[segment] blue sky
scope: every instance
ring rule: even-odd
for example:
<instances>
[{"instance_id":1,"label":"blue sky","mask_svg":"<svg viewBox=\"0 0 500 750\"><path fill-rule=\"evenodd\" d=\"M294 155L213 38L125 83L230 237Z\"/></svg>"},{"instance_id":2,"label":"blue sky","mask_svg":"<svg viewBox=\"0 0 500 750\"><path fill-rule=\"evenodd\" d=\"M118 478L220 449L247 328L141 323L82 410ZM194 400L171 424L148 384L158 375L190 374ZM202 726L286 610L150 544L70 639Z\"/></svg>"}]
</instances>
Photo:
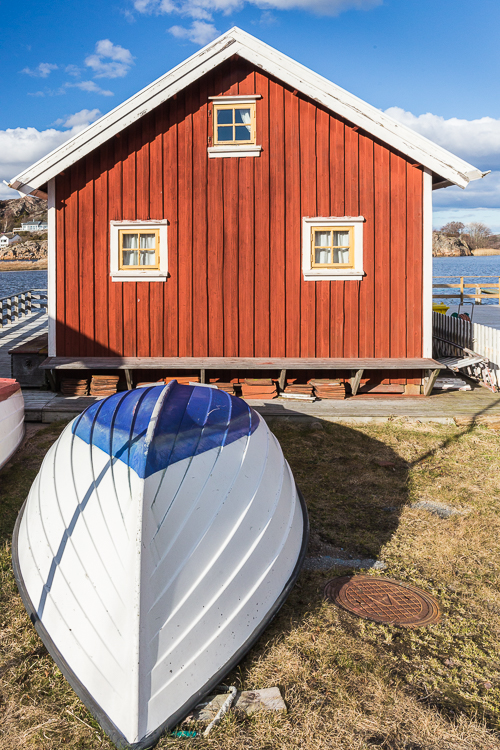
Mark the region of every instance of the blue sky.
<instances>
[{"instance_id":1,"label":"blue sky","mask_svg":"<svg viewBox=\"0 0 500 750\"><path fill-rule=\"evenodd\" d=\"M465 189L451 188L434 192L435 227L449 220L482 221L500 233L500 98L498 91L500 52L496 30L500 24L499 0L316 0L87 0L82 3L58 0L43 4L29 0L21 5L10 2L2 7L2 64L0 122L0 180L9 179L102 114L104 114L231 26L237 25L390 114L484 170L491 169L492 174ZM16 195L2 185L0 199Z\"/></svg>"}]
</instances>

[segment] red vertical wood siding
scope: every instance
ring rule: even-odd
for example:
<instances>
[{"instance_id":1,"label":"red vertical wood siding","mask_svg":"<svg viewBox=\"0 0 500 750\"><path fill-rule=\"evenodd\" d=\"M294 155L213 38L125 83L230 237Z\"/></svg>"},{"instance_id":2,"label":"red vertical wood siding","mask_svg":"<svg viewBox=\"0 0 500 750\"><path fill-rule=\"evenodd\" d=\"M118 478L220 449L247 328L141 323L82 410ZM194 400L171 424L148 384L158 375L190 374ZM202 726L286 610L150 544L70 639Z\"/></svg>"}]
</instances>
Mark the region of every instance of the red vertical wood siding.
<instances>
[{"instance_id":1,"label":"red vertical wood siding","mask_svg":"<svg viewBox=\"0 0 500 750\"><path fill-rule=\"evenodd\" d=\"M56 349L58 356L223 356L414 357L422 354L422 170L408 159L237 57L207 75L71 167L56 179L57 233L57 312ZM360 281L304 281L302 273L302 216L353 216L364 215L364 278ZM168 279L164 282L113 282L109 275L109 224L111 220L168 219ZM207 144L213 128L210 95L257 93L257 143L263 147L259 158L208 159Z\"/></svg>"}]
</instances>

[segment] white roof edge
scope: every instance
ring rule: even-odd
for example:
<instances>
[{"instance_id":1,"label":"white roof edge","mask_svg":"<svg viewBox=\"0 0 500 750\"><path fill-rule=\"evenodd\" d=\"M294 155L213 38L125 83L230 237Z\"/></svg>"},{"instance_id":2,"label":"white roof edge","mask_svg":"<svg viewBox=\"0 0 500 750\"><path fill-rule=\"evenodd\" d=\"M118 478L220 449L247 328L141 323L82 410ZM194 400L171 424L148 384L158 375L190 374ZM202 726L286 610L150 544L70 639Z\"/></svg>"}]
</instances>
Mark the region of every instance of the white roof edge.
<instances>
[{"instance_id":1,"label":"white roof edge","mask_svg":"<svg viewBox=\"0 0 500 750\"><path fill-rule=\"evenodd\" d=\"M156 80L12 179L9 185L18 190L20 186L28 185L32 189L38 188L109 139L235 54L240 56L310 98L447 180L463 188L471 181L482 178L483 172L374 107L244 31L234 27Z\"/></svg>"}]
</instances>

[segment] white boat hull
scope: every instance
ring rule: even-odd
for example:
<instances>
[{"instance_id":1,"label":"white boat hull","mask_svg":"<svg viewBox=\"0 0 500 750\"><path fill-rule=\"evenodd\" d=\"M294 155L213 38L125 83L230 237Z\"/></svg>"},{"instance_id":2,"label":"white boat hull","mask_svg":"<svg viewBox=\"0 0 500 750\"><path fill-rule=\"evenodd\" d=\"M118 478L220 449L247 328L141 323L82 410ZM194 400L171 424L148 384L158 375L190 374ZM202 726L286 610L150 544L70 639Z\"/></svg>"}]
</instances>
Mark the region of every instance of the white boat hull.
<instances>
[{"instance_id":1,"label":"white boat hull","mask_svg":"<svg viewBox=\"0 0 500 750\"><path fill-rule=\"evenodd\" d=\"M263 420L242 401L215 389L174 384L117 394L95 405L68 426L48 453L17 521L14 543L14 569L23 600L41 636L66 677L118 747L150 748L166 728L175 726L251 647L289 593L303 560L307 538L307 514L281 448Z\"/></svg>"},{"instance_id":2,"label":"white boat hull","mask_svg":"<svg viewBox=\"0 0 500 750\"><path fill-rule=\"evenodd\" d=\"M24 399L19 385L15 380L7 379L0 379L0 468L4 466L17 449L22 441L24 436Z\"/></svg>"}]
</instances>

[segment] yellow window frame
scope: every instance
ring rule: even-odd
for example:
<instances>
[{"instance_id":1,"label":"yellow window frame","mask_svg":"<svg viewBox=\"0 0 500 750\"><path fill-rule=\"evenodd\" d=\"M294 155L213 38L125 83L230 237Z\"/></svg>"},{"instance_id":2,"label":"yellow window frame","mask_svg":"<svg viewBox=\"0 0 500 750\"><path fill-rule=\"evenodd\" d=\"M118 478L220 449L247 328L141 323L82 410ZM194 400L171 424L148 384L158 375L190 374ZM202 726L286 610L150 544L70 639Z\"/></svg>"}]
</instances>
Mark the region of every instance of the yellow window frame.
<instances>
[{"instance_id":1,"label":"yellow window frame","mask_svg":"<svg viewBox=\"0 0 500 750\"><path fill-rule=\"evenodd\" d=\"M338 226L315 226L311 227L311 268L354 268L354 226ZM349 248L349 263L316 263L316 250L331 250L331 256L333 259L334 250ZM315 232L330 232L331 244L326 246L320 246L315 244ZM349 232L349 245L333 245L333 232Z\"/></svg>"},{"instance_id":2,"label":"yellow window frame","mask_svg":"<svg viewBox=\"0 0 500 750\"><path fill-rule=\"evenodd\" d=\"M140 229L119 229L118 236L119 260L119 270L159 270L160 266L160 247L159 229L151 228ZM129 252L131 248L123 248L123 237L126 235L138 235L139 240L138 241L139 246L138 250L140 253L140 238L141 234L155 235L155 265L131 265L123 263L123 251ZM152 250L154 248L148 248L148 250Z\"/></svg>"},{"instance_id":3,"label":"yellow window frame","mask_svg":"<svg viewBox=\"0 0 500 750\"><path fill-rule=\"evenodd\" d=\"M213 141L214 145L256 145L256 103L253 101L242 103L233 103L227 104L214 102L213 107ZM250 123L251 127L250 139L246 140L218 140L218 130L217 115L219 110L233 110L233 121L232 125L221 125L221 127L233 127L233 136L235 133L234 127L236 127L234 109L250 109L251 113L251 119Z\"/></svg>"}]
</instances>

